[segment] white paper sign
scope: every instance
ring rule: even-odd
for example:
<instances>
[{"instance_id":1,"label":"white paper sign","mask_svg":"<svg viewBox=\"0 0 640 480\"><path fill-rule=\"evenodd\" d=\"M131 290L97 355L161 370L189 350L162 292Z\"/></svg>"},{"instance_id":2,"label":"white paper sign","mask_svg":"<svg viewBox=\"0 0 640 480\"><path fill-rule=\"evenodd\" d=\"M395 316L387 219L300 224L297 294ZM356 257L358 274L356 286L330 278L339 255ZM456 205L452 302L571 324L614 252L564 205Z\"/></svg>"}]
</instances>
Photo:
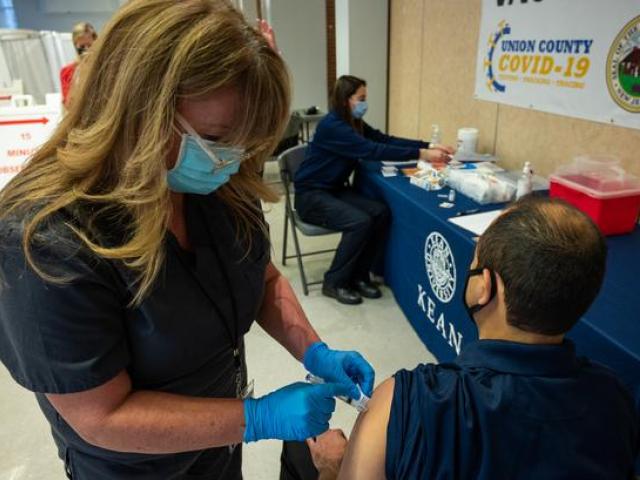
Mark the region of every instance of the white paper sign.
<instances>
[{"instance_id":1,"label":"white paper sign","mask_svg":"<svg viewBox=\"0 0 640 480\"><path fill-rule=\"evenodd\" d=\"M633 0L483 0L478 50L475 94L476 98L563 115L640 129L640 1Z\"/></svg>"},{"instance_id":2,"label":"white paper sign","mask_svg":"<svg viewBox=\"0 0 640 480\"><path fill-rule=\"evenodd\" d=\"M44 106L35 106L20 108L6 108L0 109L0 189L4 187L14 175L20 171L24 163L50 136L55 129L60 119L60 111Z\"/></svg>"}]
</instances>

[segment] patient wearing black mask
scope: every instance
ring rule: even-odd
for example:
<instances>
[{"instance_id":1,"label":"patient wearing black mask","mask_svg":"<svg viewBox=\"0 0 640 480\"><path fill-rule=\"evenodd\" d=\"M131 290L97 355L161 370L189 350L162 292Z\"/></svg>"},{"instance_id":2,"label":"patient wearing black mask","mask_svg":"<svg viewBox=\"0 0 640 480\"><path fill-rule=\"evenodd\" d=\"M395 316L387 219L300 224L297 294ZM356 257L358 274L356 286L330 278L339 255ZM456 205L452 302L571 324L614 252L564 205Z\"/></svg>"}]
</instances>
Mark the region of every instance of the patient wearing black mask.
<instances>
[{"instance_id":1,"label":"patient wearing black mask","mask_svg":"<svg viewBox=\"0 0 640 480\"><path fill-rule=\"evenodd\" d=\"M504 211L479 239L465 284L463 302L478 331L479 340L465 344L460 355L450 363L420 365L412 370L401 370L376 389L365 413L358 418L341 464L336 449L348 443L334 431L307 442L322 479L336 478L353 480L398 479L568 479L589 478L632 479L638 448L638 421L632 397L611 370L576 354L575 345L564 336L590 308L603 283L607 249L600 231L586 215L560 200L526 197Z\"/></svg>"}]
</instances>

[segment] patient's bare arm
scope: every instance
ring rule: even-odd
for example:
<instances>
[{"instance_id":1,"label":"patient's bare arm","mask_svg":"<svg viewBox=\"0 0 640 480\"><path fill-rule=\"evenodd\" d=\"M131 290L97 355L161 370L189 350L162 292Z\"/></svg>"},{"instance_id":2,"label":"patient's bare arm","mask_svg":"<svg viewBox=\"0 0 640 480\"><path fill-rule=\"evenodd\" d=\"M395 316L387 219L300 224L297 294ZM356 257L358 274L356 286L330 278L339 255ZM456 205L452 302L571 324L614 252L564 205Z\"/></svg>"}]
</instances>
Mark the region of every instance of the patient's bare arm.
<instances>
[{"instance_id":1,"label":"patient's bare arm","mask_svg":"<svg viewBox=\"0 0 640 480\"><path fill-rule=\"evenodd\" d=\"M314 464L319 472L319 480L347 479L352 480L385 480L386 435L394 389L394 379L390 378L380 385L374 392L366 412L360 414L355 424L343 461L342 456L347 441L341 431L331 431L324 435L317 438L317 441L307 440Z\"/></svg>"},{"instance_id":2,"label":"patient's bare arm","mask_svg":"<svg viewBox=\"0 0 640 480\"><path fill-rule=\"evenodd\" d=\"M338 479L361 480L385 480L386 436L394 390L395 379L390 378L377 387L368 405L368 410L359 416L354 427L341 468Z\"/></svg>"}]
</instances>

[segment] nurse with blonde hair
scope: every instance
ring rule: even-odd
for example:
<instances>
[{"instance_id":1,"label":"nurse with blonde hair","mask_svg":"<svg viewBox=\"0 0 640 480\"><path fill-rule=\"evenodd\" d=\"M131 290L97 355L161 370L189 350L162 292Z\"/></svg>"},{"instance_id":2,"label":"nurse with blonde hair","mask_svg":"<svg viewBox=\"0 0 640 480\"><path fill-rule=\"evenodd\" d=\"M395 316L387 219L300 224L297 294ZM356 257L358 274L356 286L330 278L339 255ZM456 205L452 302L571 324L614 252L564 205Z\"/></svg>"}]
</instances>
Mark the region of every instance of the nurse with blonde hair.
<instances>
[{"instance_id":1,"label":"nurse with blonde hair","mask_svg":"<svg viewBox=\"0 0 640 480\"><path fill-rule=\"evenodd\" d=\"M324 433L335 406L335 395L371 394L375 372L357 352L330 350L310 325L290 285L271 262L268 228L259 203L279 200L259 178L263 163L276 146L289 115L290 87L286 65L261 32L250 26L228 1L216 0L133 0L124 4L109 22L87 58L70 109L55 132L0 194L0 358L17 383L34 392L51 430L69 478L98 480L115 479L241 478L241 443L269 439L300 440ZM258 398L252 398L243 338L255 321L311 372L327 381L322 385L295 383Z\"/></svg>"}]
</instances>

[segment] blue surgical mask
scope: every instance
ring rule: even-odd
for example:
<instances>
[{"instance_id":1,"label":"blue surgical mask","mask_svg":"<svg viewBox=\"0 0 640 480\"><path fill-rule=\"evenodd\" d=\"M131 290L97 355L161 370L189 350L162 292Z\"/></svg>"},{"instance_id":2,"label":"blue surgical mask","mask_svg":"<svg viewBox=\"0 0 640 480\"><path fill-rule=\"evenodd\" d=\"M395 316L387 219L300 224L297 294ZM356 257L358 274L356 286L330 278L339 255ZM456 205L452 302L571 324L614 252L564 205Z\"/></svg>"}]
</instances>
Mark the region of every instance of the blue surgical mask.
<instances>
[{"instance_id":1,"label":"blue surgical mask","mask_svg":"<svg viewBox=\"0 0 640 480\"><path fill-rule=\"evenodd\" d=\"M177 120L188 133L183 133L181 144L176 164L168 173L167 179L170 189L176 192L206 195L213 192L229 181L230 177L238 172L241 162L245 155L243 149L232 147L222 147L213 142L202 139L180 115L176 114Z\"/></svg>"},{"instance_id":2,"label":"blue surgical mask","mask_svg":"<svg viewBox=\"0 0 640 480\"><path fill-rule=\"evenodd\" d=\"M366 113L368 109L368 105L367 101L360 101L355 104L351 111L353 116L353 117L357 119L361 119Z\"/></svg>"}]
</instances>

